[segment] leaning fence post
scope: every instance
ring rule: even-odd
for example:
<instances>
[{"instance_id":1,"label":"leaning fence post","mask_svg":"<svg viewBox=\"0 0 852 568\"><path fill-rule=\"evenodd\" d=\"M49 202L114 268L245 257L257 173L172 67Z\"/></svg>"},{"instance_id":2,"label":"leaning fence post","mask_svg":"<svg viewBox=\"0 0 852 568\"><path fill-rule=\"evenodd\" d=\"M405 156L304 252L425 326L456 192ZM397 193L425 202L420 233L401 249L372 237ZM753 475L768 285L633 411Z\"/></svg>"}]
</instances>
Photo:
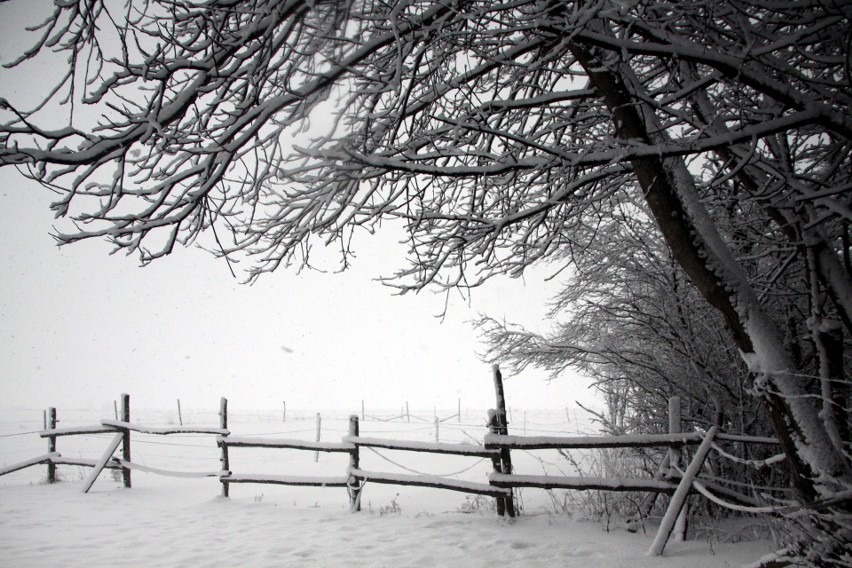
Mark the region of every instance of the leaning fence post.
<instances>
[{"instance_id":1,"label":"leaning fence post","mask_svg":"<svg viewBox=\"0 0 852 568\"><path fill-rule=\"evenodd\" d=\"M230 472L228 446L223 439L220 444L221 446L221 456L220 460L221 464L221 471L229 475ZM219 413L220 419L220 427L224 430L228 430L228 416L227 412L228 402L226 398L222 397L220 400L220 409ZM222 484L222 497L229 497L229 482L220 476L220 480ZM227 434L222 434L223 438L227 436Z\"/></svg>"},{"instance_id":2,"label":"leaning fence post","mask_svg":"<svg viewBox=\"0 0 852 568\"><path fill-rule=\"evenodd\" d=\"M124 462L131 463L130 434L130 428L125 428L123 433L122 442L122 457ZM130 399L129 394L123 393L121 396L121 422L130 423ZM125 488L131 488L131 470L126 466L122 466L123 483Z\"/></svg>"},{"instance_id":3,"label":"leaning fence post","mask_svg":"<svg viewBox=\"0 0 852 568\"><path fill-rule=\"evenodd\" d=\"M662 520L655 538L647 553L650 556L657 556L661 555L674 528L678 516L692 487L693 482L697 476L712 446L713 440L718 430L718 426L712 426L705 434L704 438L691 461L671 499L669 506Z\"/></svg>"},{"instance_id":4,"label":"leaning fence post","mask_svg":"<svg viewBox=\"0 0 852 568\"><path fill-rule=\"evenodd\" d=\"M55 407L50 407L47 412L47 420L46 429L56 430L57 416ZM51 459L47 464L47 471L48 483L56 483L56 465ZM56 436L52 435L48 437L48 453L52 453L56 452Z\"/></svg>"},{"instance_id":5,"label":"leaning fence post","mask_svg":"<svg viewBox=\"0 0 852 568\"><path fill-rule=\"evenodd\" d=\"M649 492L643 499L634 518L628 522L630 531L638 530L638 524L648 517L659 495L655 492ZM674 396L668 399L669 434L682 433L681 405L679 396ZM671 446L662 458L653 479L660 480L669 476L667 472L673 468L672 458L676 459L675 466L680 460L681 452L677 446ZM686 533L685 522L688 514L682 511L675 528L675 536L680 532L680 540Z\"/></svg>"},{"instance_id":6,"label":"leaning fence post","mask_svg":"<svg viewBox=\"0 0 852 568\"><path fill-rule=\"evenodd\" d=\"M82 492L87 494L100 474L109 462L113 459L113 455L118 448L118 446L122 444L127 429L124 429L124 432L117 433L99 460L95 464L89 477L84 484Z\"/></svg>"},{"instance_id":7,"label":"leaning fence post","mask_svg":"<svg viewBox=\"0 0 852 568\"><path fill-rule=\"evenodd\" d=\"M355 477L354 473L360 466L360 452L359 447L355 441L351 441L354 447L350 452L349 467L349 475L347 485L350 501L350 511L357 512L361 510L360 499L361 488L362 488L360 481ZM349 419L349 433L350 439L359 437L359 421L358 416L353 414Z\"/></svg>"}]
</instances>

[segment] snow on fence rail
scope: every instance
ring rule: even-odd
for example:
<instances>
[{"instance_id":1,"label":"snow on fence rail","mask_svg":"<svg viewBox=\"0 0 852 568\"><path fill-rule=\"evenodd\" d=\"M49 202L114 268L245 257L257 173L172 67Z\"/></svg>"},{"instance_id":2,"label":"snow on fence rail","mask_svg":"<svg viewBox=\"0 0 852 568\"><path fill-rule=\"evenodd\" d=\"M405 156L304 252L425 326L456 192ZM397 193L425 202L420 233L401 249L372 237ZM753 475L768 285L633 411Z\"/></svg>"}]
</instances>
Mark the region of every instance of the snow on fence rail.
<instances>
[{"instance_id":1,"label":"snow on fence rail","mask_svg":"<svg viewBox=\"0 0 852 568\"><path fill-rule=\"evenodd\" d=\"M673 493L677 489L677 484L661 480L616 477L610 478L579 476L520 475L493 472L489 476L489 481L491 485L498 487L519 488L524 487L548 489L599 490L621 492L634 491L664 493Z\"/></svg>"},{"instance_id":2,"label":"snow on fence rail","mask_svg":"<svg viewBox=\"0 0 852 568\"><path fill-rule=\"evenodd\" d=\"M508 435L500 372L495 368L498 409L489 412L489 433L484 436L484 444L424 442L359 436L359 416L350 416L348 432L339 443L250 436L232 436L228 426L227 399L221 398L219 427L159 427L143 426L130 421L129 395L122 395L121 420L102 420L100 425L56 428L56 410L50 408L48 427L38 434L48 440L48 454L0 468L0 475L41 464L48 465L48 482L55 482L56 465L67 464L93 467L93 472L84 484L84 492L89 490L104 468L121 469L125 487L131 487L130 470L137 469L157 474L184 477L217 477L222 485L222 495L227 497L230 483L246 483L348 488L351 510L360 511L361 492L366 482L427 487L495 497L499 513L514 516L513 489L528 488L649 492L649 496L661 493L673 495L660 530L648 554L660 555L671 534L679 531L680 519L685 518L684 505L686 496L695 490L704 495L711 491L750 506L757 503L714 482L713 478L698 478L707 455L712 450L727 458L732 458L716 446L716 440L749 444L779 444L774 438L720 434L715 426L706 432L681 432L679 413L680 403L676 396L670 402L670 433L620 436L522 436ZM511 468L511 450L665 447L669 448L654 478L608 478L518 474ZM179 472L150 468L131 461L131 432L157 435L188 434L215 435L220 452L221 470L213 472ZM486 483L458 480L435 475L390 473L365 470L360 467L360 451L361 447L485 458L491 458L494 469ZM324 477L237 473L232 472L229 448L246 447L349 454L349 462L345 475ZM116 433L100 459L64 458L56 449L56 437L94 433ZM679 468L682 447L698 444L699 448L683 473ZM113 457L120 445L122 449L122 458ZM767 463L779 461L772 457Z\"/></svg>"},{"instance_id":3,"label":"snow on fence rail","mask_svg":"<svg viewBox=\"0 0 852 568\"><path fill-rule=\"evenodd\" d=\"M536 436L532 437L489 434L485 436L485 444L486 448L517 449L529 450L536 449L575 449L645 447L681 447L691 444L699 444L703 438L699 432L687 433L634 435L611 436L585 436L563 437Z\"/></svg>"},{"instance_id":4,"label":"snow on fence rail","mask_svg":"<svg viewBox=\"0 0 852 568\"><path fill-rule=\"evenodd\" d=\"M52 452L35 458L12 464L1 469L0 470L0 475L4 475L10 473L36 465L47 464L52 462L52 461L61 456L56 452Z\"/></svg>"},{"instance_id":5,"label":"snow on fence rail","mask_svg":"<svg viewBox=\"0 0 852 568\"><path fill-rule=\"evenodd\" d=\"M481 446L470 444L456 444L406 441L402 441L369 437L363 437L345 436L342 441L362 447L367 447L418 452L476 457L499 457L500 449L491 449Z\"/></svg>"},{"instance_id":6,"label":"snow on fence rail","mask_svg":"<svg viewBox=\"0 0 852 568\"><path fill-rule=\"evenodd\" d=\"M128 430L140 433L159 435L184 434L205 434L228 435L229 431L224 428L220 428L210 427L206 428L198 427L186 427L182 426L176 427L149 427L127 422L105 419L100 422L105 427L113 428L116 431L121 431Z\"/></svg>"}]
</instances>

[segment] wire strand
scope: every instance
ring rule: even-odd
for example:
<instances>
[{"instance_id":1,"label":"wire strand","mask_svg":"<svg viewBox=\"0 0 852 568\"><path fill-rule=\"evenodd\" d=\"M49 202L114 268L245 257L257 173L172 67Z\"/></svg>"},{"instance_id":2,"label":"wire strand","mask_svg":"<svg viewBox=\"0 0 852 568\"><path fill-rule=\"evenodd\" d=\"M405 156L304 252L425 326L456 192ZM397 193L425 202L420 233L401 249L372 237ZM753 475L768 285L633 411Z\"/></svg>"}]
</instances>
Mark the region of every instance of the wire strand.
<instances>
[{"instance_id":1,"label":"wire strand","mask_svg":"<svg viewBox=\"0 0 852 568\"><path fill-rule=\"evenodd\" d=\"M384 460L400 468L409 472L421 475L426 475L436 477L450 477L459 475L472 469L488 458L482 458L472 465L466 468L456 472L445 474L430 474L409 468L398 463L385 456L371 447L366 448Z\"/></svg>"}]
</instances>

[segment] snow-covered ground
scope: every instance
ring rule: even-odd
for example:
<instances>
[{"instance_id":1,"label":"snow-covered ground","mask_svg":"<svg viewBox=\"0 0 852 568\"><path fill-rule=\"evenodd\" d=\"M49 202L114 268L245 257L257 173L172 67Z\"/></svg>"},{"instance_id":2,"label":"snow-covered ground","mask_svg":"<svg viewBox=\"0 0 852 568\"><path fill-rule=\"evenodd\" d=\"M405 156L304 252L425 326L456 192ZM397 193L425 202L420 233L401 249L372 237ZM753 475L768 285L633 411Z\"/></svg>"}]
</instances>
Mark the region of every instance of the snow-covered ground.
<instances>
[{"instance_id":1,"label":"snow-covered ground","mask_svg":"<svg viewBox=\"0 0 852 568\"><path fill-rule=\"evenodd\" d=\"M346 489L232 484L230 498L220 498L220 484L213 478L178 478L133 471L133 489L126 489L106 470L87 495L80 492L90 468L58 466L63 483L44 485L46 466L36 466L0 478L0 565L6 567L55 566L332 566L349 565L362 567L453 566L698 567L741 566L772 550L769 542L742 539L752 531L742 528L733 535L717 526L704 533L705 539L669 544L663 557L645 557L654 535L654 523L635 533L626 532L615 519L607 532L602 524L559 512L561 496L532 488L521 491L524 514L513 520L497 517L491 500L438 489L366 484L360 513L349 513ZM149 467L186 472L217 471L220 463L214 436L185 435L159 436L133 434L133 461ZM313 476L342 476L346 470L348 456L288 450L231 448L231 468L233 472ZM420 453L361 450L361 467L367 470L404 473L420 472L482 482L491 468L490 460ZM231 434L315 440L316 414L289 412L286 423L278 413L231 411ZM42 428L38 411L4 411L0 424L0 468L46 452L46 441L29 432ZM435 428L431 412L412 412L412 420L362 421L361 435L434 442ZM527 434L562 435L592 431L591 424L571 412L526 413ZM475 411L441 422L438 435L441 442L478 442L484 434L484 412ZM554 452L513 452L514 467L519 473L570 472L570 467ZM112 435L59 437L57 450L67 457L98 458ZM322 441L338 441L347 432L347 414L323 411ZM94 411L67 411L59 408L60 427L94 424L110 414ZM177 424L176 412L134 410L133 422L151 426ZM218 426L215 412L184 412L184 424ZM516 410L511 430L522 435L525 417Z\"/></svg>"}]
</instances>

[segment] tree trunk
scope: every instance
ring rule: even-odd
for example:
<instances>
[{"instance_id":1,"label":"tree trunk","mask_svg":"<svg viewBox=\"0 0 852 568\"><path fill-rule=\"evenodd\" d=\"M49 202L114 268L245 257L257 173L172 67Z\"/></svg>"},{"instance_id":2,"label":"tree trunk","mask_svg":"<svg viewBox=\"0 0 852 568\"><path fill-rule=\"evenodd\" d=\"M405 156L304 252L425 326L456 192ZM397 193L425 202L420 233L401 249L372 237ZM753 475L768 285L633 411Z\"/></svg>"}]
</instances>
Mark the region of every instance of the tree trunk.
<instances>
[{"instance_id":1,"label":"tree trunk","mask_svg":"<svg viewBox=\"0 0 852 568\"><path fill-rule=\"evenodd\" d=\"M837 452L819 416L819 407L806 393L775 325L765 312L741 269L698 198L693 179L681 158L663 159L647 157L632 159L631 163L647 204L676 260L681 265L703 297L721 312L747 365L753 374L755 388L762 396L776 434L788 459L796 488L804 502L811 502L819 495L827 497L839 489L829 478L852 483L849 466L843 455ZM641 116L642 97L634 97L622 77L633 73L625 63L615 72L589 48L574 42L571 50L603 97L610 112L617 136L625 141L639 140L647 144L657 143L648 130L660 131L644 121L655 121L652 110Z\"/></svg>"}]
</instances>

